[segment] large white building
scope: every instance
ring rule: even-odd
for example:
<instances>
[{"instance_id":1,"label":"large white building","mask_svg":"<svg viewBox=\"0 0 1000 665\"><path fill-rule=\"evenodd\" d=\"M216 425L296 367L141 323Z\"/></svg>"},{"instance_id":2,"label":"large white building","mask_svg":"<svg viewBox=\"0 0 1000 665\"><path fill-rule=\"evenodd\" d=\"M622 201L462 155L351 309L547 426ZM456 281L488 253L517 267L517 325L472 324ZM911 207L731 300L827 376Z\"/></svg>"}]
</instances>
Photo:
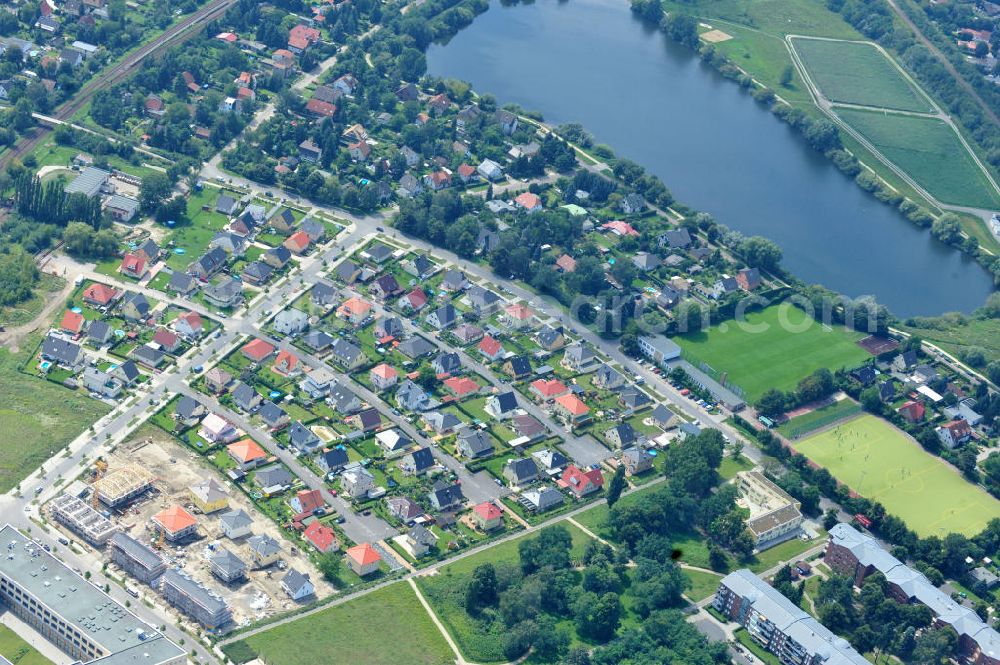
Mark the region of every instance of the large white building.
<instances>
[{"instance_id":1,"label":"large white building","mask_svg":"<svg viewBox=\"0 0 1000 665\"><path fill-rule=\"evenodd\" d=\"M97 662L101 665L180 665L188 659L185 651L65 565L10 525L0 528L0 547L5 552L0 558L0 603L63 652L83 663Z\"/></svg>"}]
</instances>

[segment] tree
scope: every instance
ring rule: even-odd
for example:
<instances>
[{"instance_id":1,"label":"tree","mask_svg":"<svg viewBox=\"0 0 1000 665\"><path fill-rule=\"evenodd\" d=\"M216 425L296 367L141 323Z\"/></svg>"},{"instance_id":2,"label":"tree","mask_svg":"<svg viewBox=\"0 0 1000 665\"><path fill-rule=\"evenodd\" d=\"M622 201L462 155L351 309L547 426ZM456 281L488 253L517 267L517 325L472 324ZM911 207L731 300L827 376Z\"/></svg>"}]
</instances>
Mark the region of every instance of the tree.
<instances>
[{"instance_id":1,"label":"tree","mask_svg":"<svg viewBox=\"0 0 1000 665\"><path fill-rule=\"evenodd\" d=\"M946 244L954 244L960 241L962 233L960 221L956 215L952 213L945 213L938 218L932 223L931 232L934 237Z\"/></svg>"},{"instance_id":2,"label":"tree","mask_svg":"<svg viewBox=\"0 0 1000 665\"><path fill-rule=\"evenodd\" d=\"M614 634L618 627L620 621L622 608L619 596L611 591L600 596L591 592L583 592L573 604L573 612L578 632L583 636L602 641L609 640Z\"/></svg>"},{"instance_id":3,"label":"tree","mask_svg":"<svg viewBox=\"0 0 1000 665\"><path fill-rule=\"evenodd\" d=\"M609 508L613 506L618 501L625 486L625 467L624 463L619 463L609 483L606 500Z\"/></svg>"},{"instance_id":4,"label":"tree","mask_svg":"<svg viewBox=\"0 0 1000 665\"><path fill-rule=\"evenodd\" d=\"M794 76L794 70L791 65L787 65L783 70L780 77L779 82L780 86L785 88L789 88Z\"/></svg>"},{"instance_id":5,"label":"tree","mask_svg":"<svg viewBox=\"0 0 1000 665\"><path fill-rule=\"evenodd\" d=\"M476 566L466 593L466 610L471 614L476 614L481 608L496 605L499 599L498 594L498 586L495 568L490 562Z\"/></svg>"},{"instance_id":6,"label":"tree","mask_svg":"<svg viewBox=\"0 0 1000 665\"><path fill-rule=\"evenodd\" d=\"M336 584L340 581L340 577L342 570L343 561L342 557L333 552L328 552L320 556L317 565L318 570L326 580Z\"/></svg>"},{"instance_id":7,"label":"tree","mask_svg":"<svg viewBox=\"0 0 1000 665\"><path fill-rule=\"evenodd\" d=\"M924 665L942 665L949 662L949 656L953 651L957 641L955 632L949 628L925 631L915 640L915 644L912 654L911 662L920 663Z\"/></svg>"},{"instance_id":8,"label":"tree","mask_svg":"<svg viewBox=\"0 0 1000 665\"><path fill-rule=\"evenodd\" d=\"M744 240L740 248L741 253L749 266L772 272L779 269L782 258L782 251L778 245L769 239L759 236L753 236Z\"/></svg>"},{"instance_id":9,"label":"tree","mask_svg":"<svg viewBox=\"0 0 1000 665\"><path fill-rule=\"evenodd\" d=\"M421 368L418 375L416 382L419 385L426 391L432 391L437 383L436 373L432 367L428 365Z\"/></svg>"},{"instance_id":10,"label":"tree","mask_svg":"<svg viewBox=\"0 0 1000 665\"><path fill-rule=\"evenodd\" d=\"M770 388L762 394L755 404L756 410L762 415L772 418L778 417L785 412L787 404L787 396L781 391L774 388Z\"/></svg>"},{"instance_id":11,"label":"tree","mask_svg":"<svg viewBox=\"0 0 1000 665\"><path fill-rule=\"evenodd\" d=\"M167 174L159 173L155 173L145 176L142 180L139 198L141 207L144 213L148 214L152 214L170 194L173 188L173 183Z\"/></svg>"},{"instance_id":12,"label":"tree","mask_svg":"<svg viewBox=\"0 0 1000 665\"><path fill-rule=\"evenodd\" d=\"M530 574L546 567L557 569L569 568L570 562L570 550L572 546L572 540L569 532L564 526L559 525L543 528L537 537L519 542L519 555L522 571L526 574Z\"/></svg>"},{"instance_id":13,"label":"tree","mask_svg":"<svg viewBox=\"0 0 1000 665\"><path fill-rule=\"evenodd\" d=\"M870 413L877 414L881 414L883 407L878 387L872 386L860 392L859 400L863 409Z\"/></svg>"}]
</instances>

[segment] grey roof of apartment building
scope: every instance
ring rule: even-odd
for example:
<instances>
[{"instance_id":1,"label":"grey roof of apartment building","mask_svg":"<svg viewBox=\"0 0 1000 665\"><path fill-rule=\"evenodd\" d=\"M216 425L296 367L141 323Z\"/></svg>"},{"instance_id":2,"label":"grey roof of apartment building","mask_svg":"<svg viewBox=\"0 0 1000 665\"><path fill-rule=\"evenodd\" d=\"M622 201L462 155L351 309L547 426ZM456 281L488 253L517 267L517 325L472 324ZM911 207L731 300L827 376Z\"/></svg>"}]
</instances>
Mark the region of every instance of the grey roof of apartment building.
<instances>
[{"instance_id":1,"label":"grey roof of apartment building","mask_svg":"<svg viewBox=\"0 0 1000 665\"><path fill-rule=\"evenodd\" d=\"M860 654L843 638L837 636L807 613L796 606L778 591L747 569L742 569L729 574L722 580L721 584L740 596L751 601L755 610L764 616L783 633L796 641L809 653L821 655L824 665L864 665L869 662Z\"/></svg>"},{"instance_id":2,"label":"grey roof of apartment building","mask_svg":"<svg viewBox=\"0 0 1000 665\"><path fill-rule=\"evenodd\" d=\"M858 531L848 524L840 523L829 530L830 543L849 549L862 566L871 566L885 575L887 581L899 587L911 598L930 608L940 621L953 627L960 636L965 635L976 641L983 653L993 658L1000 658L1000 634L982 621L974 611L961 605L940 589L936 587L922 574L908 567L883 549L874 538Z\"/></svg>"},{"instance_id":3,"label":"grey roof of apartment building","mask_svg":"<svg viewBox=\"0 0 1000 665\"><path fill-rule=\"evenodd\" d=\"M207 588L190 577L170 567L165 573L163 577L165 584L169 584L177 588L186 596L209 612L214 614L223 611L227 606L226 602L220 597Z\"/></svg>"},{"instance_id":4,"label":"grey roof of apartment building","mask_svg":"<svg viewBox=\"0 0 1000 665\"><path fill-rule=\"evenodd\" d=\"M103 646L110 654L96 661L104 665L122 665L139 661L147 665L167 662L184 656L184 650L127 610L8 524L0 528L0 545L6 549L7 555L0 559L0 571L89 638Z\"/></svg>"}]
</instances>

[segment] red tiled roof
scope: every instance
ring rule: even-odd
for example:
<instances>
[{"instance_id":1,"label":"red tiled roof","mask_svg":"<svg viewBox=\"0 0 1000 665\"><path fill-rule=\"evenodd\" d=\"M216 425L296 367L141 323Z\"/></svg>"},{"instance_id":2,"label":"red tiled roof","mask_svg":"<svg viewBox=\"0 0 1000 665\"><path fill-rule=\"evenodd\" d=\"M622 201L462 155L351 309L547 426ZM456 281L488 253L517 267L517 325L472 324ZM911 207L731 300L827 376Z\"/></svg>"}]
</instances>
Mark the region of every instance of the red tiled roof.
<instances>
[{"instance_id":1,"label":"red tiled roof","mask_svg":"<svg viewBox=\"0 0 1000 665\"><path fill-rule=\"evenodd\" d=\"M197 312L188 312L180 314L177 318L178 321L185 321L193 330L197 330L201 328L203 324L201 317Z\"/></svg>"},{"instance_id":2,"label":"red tiled roof","mask_svg":"<svg viewBox=\"0 0 1000 665\"><path fill-rule=\"evenodd\" d=\"M178 342L178 335L171 331L161 328L156 331L153 337L153 341L164 347L173 347Z\"/></svg>"},{"instance_id":3,"label":"red tiled roof","mask_svg":"<svg viewBox=\"0 0 1000 665\"><path fill-rule=\"evenodd\" d=\"M556 379L549 380L539 379L531 383L531 387L537 391L541 395L546 398L553 397L565 393L568 389L562 382Z\"/></svg>"},{"instance_id":4,"label":"red tiled roof","mask_svg":"<svg viewBox=\"0 0 1000 665\"><path fill-rule=\"evenodd\" d=\"M423 290L419 287L404 296L409 301L410 305L413 309L418 309L424 306L427 302L427 297Z\"/></svg>"},{"instance_id":5,"label":"red tiled roof","mask_svg":"<svg viewBox=\"0 0 1000 665\"><path fill-rule=\"evenodd\" d=\"M309 236L303 231L297 231L284 241L284 245L289 249L301 251L308 247L310 242Z\"/></svg>"},{"instance_id":6,"label":"red tiled roof","mask_svg":"<svg viewBox=\"0 0 1000 665\"><path fill-rule=\"evenodd\" d=\"M392 367L385 363L383 363L371 369L370 373L383 379L389 379L398 377L398 371Z\"/></svg>"},{"instance_id":7,"label":"red tiled roof","mask_svg":"<svg viewBox=\"0 0 1000 665\"><path fill-rule=\"evenodd\" d=\"M515 197L515 203L525 209L530 209L541 206L542 204L540 197L533 193L529 192L525 192Z\"/></svg>"},{"instance_id":8,"label":"red tiled roof","mask_svg":"<svg viewBox=\"0 0 1000 665\"><path fill-rule=\"evenodd\" d=\"M84 290L83 295L84 299L102 305L106 305L119 295L118 291L112 287L101 283L95 283Z\"/></svg>"},{"instance_id":9,"label":"red tiled roof","mask_svg":"<svg viewBox=\"0 0 1000 665\"><path fill-rule=\"evenodd\" d=\"M241 352L246 356L256 361L262 360L270 355L274 352L274 348L271 344L259 339L253 339L241 348Z\"/></svg>"},{"instance_id":10,"label":"red tiled roof","mask_svg":"<svg viewBox=\"0 0 1000 665\"><path fill-rule=\"evenodd\" d=\"M325 503L321 491L317 489L311 490L302 490L296 494L302 512L311 512L317 509L325 507Z\"/></svg>"},{"instance_id":11,"label":"red tiled roof","mask_svg":"<svg viewBox=\"0 0 1000 665\"><path fill-rule=\"evenodd\" d=\"M306 105L306 110L313 114L331 118L337 112L337 105L317 99L310 99Z\"/></svg>"},{"instance_id":12,"label":"red tiled roof","mask_svg":"<svg viewBox=\"0 0 1000 665\"><path fill-rule=\"evenodd\" d=\"M502 349L502 344L497 340L491 336L487 335L481 341L479 345L479 350L485 355L492 357L496 356Z\"/></svg>"},{"instance_id":13,"label":"red tiled roof","mask_svg":"<svg viewBox=\"0 0 1000 665\"><path fill-rule=\"evenodd\" d=\"M446 388L456 395L461 397L474 392L479 389L479 385L474 381L467 377L450 377L443 382Z\"/></svg>"},{"instance_id":14,"label":"red tiled roof","mask_svg":"<svg viewBox=\"0 0 1000 665\"><path fill-rule=\"evenodd\" d=\"M326 552L332 548L337 541L336 535L333 529L323 524L317 520L313 522L307 527L303 533L304 538L316 547L316 549L322 552Z\"/></svg>"},{"instance_id":15,"label":"red tiled roof","mask_svg":"<svg viewBox=\"0 0 1000 665\"><path fill-rule=\"evenodd\" d=\"M78 334L82 328L85 318L80 314L67 309L61 322L61 329Z\"/></svg>"},{"instance_id":16,"label":"red tiled roof","mask_svg":"<svg viewBox=\"0 0 1000 665\"><path fill-rule=\"evenodd\" d=\"M629 223L622 221L612 221L602 225L602 228L609 230L619 235L628 236L638 236L639 234Z\"/></svg>"},{"instance_id":17,"label":"red tiled roof","mask_svg":"<svg viewBox=\"0 0 1000 665\"><path fill-rule=\"evenodd\" d=\"M273 365L274 370L280 373L288 373L295 370L300 361L296 355L286 350L280 350Z\"/></svg>"},{"instance_id":18,"label":"red tiled roof","mask_svg":"<svg viewBox=\"0 0 1000 665\"><path fill-rule=\"evenodd\" d=\"M491 521L502 516L502 512L496 505L491 502L484 502L475 506L473 510L478 517L485 521Z\"/></svg>"},{"instance_id":19,"label":"red tiled roof","mask_svg":"<svg viewBox=\"0 0 1000 665\"><path fill-rule=\"evenodd\" d=\"M145 260L140 256L129 253L124 256L120 268L120 270L131 274L140 275L145 271Z\"/></svg>"}]
</instances>

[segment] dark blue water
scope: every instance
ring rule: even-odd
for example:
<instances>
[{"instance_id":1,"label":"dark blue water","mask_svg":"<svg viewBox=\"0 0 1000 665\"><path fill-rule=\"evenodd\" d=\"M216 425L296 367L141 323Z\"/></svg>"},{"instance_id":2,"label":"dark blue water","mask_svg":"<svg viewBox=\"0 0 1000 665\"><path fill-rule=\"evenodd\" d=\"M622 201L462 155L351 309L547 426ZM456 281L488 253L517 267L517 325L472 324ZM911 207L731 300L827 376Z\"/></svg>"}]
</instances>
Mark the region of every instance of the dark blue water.
<instances>
[{"instance_id":1,"label":"dark blue water","mask_svg":"<svg viewBox=\"0 0 1000 665\"><path fill-rule=\"evenodd\" d=\"M631 16L626 0L544 0L533 4L504 7L497 2L446 45L433 45L427 55L430 74L467 80L481 93L493 93L501 104L513 102L527 109L540 111L549 123L580 122L601 142L660 176L679 201L714 215L718 221L745 234L767 236L783 246L785 266L802 279L851 296L874 295L898 316L929 315L950 311L968 312L981 305L992 289L991 277L976 264L917 229L892 208L870 197L734 84Z\"/></svg>"}]
</instances>

